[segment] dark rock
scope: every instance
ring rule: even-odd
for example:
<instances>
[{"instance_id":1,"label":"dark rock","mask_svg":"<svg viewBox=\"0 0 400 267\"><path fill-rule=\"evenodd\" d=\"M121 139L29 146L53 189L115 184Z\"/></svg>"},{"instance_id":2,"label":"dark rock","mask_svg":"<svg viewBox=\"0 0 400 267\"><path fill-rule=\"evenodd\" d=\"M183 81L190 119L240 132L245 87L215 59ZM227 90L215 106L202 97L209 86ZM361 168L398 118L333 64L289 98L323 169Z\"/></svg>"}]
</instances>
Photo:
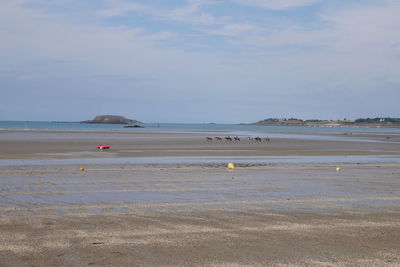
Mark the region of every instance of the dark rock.
<instances>
[{"instance_id":1,"label":"dark rock","mask_svg":"<svg viewBox=\"0 0 400 267\"><path fill-rule=\"evenodd\" d=\"M141 123L140 121L128 119L122 116L114 115L99 115L101 116L96 116L93 120L83 121L81 122L84 123L105 124L126 124L137 123Z\"/></svg>"},{"instance_id":2,"label":"dark rock","mask_svg":"<svg viewBox=\"0 0 400 267\"><path fill-rule=\"evenodd\" d=\"M125 128L143 128L145 127L137 124L133 125L129 125L123 126Z\"/></svg>"}]
</instances>

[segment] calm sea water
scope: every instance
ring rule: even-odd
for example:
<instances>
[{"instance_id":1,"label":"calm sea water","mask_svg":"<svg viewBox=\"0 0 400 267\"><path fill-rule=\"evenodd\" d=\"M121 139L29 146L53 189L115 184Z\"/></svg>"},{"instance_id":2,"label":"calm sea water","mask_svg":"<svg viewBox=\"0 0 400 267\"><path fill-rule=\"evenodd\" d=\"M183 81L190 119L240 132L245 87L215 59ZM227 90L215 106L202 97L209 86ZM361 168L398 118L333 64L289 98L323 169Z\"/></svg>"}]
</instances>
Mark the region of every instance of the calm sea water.
<instances>
[{"instance_id":1,"label":"calm sea water","mask_svg":"<svg viewBox=\"0 0 400 267\"><path fill-rule=\"evenodd\" d=\"M319 133L317 134L330 133L389 133L400 134L400 128L385 128L331 127L312 127L290 126L264 126L248 125L230 124L186 123L147 123L143 124L144 128L123 128L124 125L106 124L85 124L77 122L59 122L37 121L0 121L0 130L59 130L82 131L121 131L130 132L137 131L137 132L150 130L155 131L209 131L211 132L218 131L251 132L288 133Z\"/></svg>"}]
</instances>

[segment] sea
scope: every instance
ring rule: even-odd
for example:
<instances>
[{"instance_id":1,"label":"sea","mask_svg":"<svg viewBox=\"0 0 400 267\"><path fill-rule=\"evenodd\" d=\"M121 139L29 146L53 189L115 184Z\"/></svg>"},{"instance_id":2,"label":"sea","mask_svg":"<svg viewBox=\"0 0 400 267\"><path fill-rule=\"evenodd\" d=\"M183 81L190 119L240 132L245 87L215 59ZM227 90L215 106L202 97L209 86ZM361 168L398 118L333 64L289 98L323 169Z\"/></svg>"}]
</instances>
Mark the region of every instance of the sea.
<instances>
[{"instance_id":1,"label":"sea","mask_svg":"<svg viewBox=\"0 0 400 267\"><path fill-rule=\"evenodd\" d=\"M0 130L28 130L71 131L83 131L140 132L208 132L212 133L219 132L231 132L239 135L253 135L258 133L264 137L266 133L273 134L311 134L326 135L335 134L371 133L378 134L391 134L400 135L400 128L383 128L361 127L320 127L298 126L271 126L255 125L233 124L197 123L147 123L141 124L144 128L124 128L125 125L117 124L89 124L77 122L40 121L39 121L0 121Z\"/></svg>"}]
</instances>

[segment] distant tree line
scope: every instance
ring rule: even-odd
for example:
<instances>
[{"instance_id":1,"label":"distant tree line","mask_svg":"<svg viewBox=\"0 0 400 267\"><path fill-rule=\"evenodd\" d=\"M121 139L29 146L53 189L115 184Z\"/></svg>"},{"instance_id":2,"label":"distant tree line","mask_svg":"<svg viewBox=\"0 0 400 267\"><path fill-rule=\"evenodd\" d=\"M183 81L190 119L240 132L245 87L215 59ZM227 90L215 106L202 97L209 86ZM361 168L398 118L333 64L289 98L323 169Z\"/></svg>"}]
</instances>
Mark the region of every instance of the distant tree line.
<instances>
[{"instance_id":1,"label":"distant tree line","mask_svg":"<svg viewBox=\"0 0 400 267\"><path fill-rule=\"evenodd\" d=\"M346 118L342 121L340 122L344 123L356 123L354 124L361 123L380 123L385 122L400 123L400 118L394 118L388 117L384 118L380 117L381 118L361 118L357 119L353 122L352 121L346 122ZM292 121L298 121L308 123L315 123L326 122L330 120L320 120L316 119L304 120L295 118L291 117L293 118L268 118L263 120L263 122L273 122Z\"/></svg>"},{"instance_id":2,"label":"distant tree line","mask_svg":"<svg viewBox=\"0 0 400 267\"><path fill-rule=\"evenodd\" d=\"M385 118L362 118L355 120L355 123L372 123L389 122L400 122L400 118L393 118L387 117Z\"/></svg>"},{"instance_id":3,"label":"distant tree line","mask_svg":"<svg viewBox=\"0 0 400 267\"><path fill-rule=\"evenodd\" d=\"M272 122L287 121L294 120L299 121L303 121L303 120L295 118L279 118L281 119L277 118L267 118L269 119L265 119L262 121L268 122Z\"/></svg>"}]
</instances>

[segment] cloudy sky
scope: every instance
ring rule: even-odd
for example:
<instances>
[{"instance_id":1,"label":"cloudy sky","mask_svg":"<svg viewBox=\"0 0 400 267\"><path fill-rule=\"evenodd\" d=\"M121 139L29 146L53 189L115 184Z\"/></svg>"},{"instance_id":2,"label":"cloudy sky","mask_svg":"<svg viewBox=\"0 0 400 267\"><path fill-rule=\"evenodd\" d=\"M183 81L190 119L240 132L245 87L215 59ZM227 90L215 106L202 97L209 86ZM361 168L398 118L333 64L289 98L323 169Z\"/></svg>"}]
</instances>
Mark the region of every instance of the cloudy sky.
<instances>
[{"instance_id":1,"label":"cloudy sky","mask_svg":"<svg viewBox=\"0 0 400 267\"><path fill-rule=\"evenodd\" d=\"M152 0L0 0L0 120L85 120L101 114L116 114L148 122L223 122L228 123L251 122L271 117L296 117L306 119L335 119L384 116L400 117L400 0Z\"/></svg>"}]
</instances>

